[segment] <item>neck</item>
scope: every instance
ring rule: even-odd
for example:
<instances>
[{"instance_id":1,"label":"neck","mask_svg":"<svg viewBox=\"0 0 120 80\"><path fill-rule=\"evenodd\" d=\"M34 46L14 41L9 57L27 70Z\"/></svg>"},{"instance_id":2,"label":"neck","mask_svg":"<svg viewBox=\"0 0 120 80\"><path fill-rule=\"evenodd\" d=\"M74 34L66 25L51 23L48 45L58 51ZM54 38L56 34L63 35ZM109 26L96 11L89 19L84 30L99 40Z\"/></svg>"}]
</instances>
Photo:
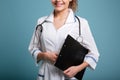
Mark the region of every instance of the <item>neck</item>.
<instances>
[{"instance_id":1,"label":"neck","mask_svg":"<svg viewBox=\"0 0 120 80\"><path fill-rule=\"evenodd\" d=\"M57 18L61 18L59 19L66 18L68 16L69 10L70 9L65 9L67 10L59 11L54 11L54 17Z\"/></svg>"}]
</instances>

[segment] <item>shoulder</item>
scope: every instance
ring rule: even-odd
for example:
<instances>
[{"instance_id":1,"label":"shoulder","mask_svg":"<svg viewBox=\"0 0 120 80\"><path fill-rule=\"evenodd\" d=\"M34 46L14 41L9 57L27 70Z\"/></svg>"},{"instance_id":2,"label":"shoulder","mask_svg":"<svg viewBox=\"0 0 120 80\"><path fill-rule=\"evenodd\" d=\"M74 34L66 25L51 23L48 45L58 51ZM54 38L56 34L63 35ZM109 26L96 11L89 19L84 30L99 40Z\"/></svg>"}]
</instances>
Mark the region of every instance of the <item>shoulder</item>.
<instances>
[{"instance_id":1,"label":"shoulder","mask_svg":"<svg viewBox=\"0 0 120 80\"><path fill-rule=\"evenodd\" d=\"M44 16L39 18L38 17L37 24L41 24L48 16Z\"/></svg>"}]
</instances>

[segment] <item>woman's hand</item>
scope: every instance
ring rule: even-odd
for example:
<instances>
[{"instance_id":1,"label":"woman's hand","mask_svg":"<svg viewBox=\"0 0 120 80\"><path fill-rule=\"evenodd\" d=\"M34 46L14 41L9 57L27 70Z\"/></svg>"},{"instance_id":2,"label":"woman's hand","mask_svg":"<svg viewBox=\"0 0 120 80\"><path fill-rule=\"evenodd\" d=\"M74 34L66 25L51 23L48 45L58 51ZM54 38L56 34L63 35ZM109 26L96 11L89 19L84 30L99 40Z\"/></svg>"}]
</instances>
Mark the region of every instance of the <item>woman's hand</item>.
<instances>
[{"instance_id":1,"label":"woman's hand","mask_svg":"<svg viewBox=\"0 0 120 80\"><path fill-rule=\"evenodd\" d=\"M73 66L71 67L70 67L63 72L67 77L71 78L75 76L78 72L78 67L77 66Z\"/></svg>"},{"instance_id":2,"label":"woman's hand","mask_svg":"<svg viewBox=\"0 0 120 80\"><path fill-rule=\"evenodd\" d=\"M41 60L47 60L51 62L51 63L55 63L58 56L58 54L54 52L41 52L43 53L39 53L37 57L37 61L39 62Z\"/></svg>"},{"instance_id":3,"label":"woman's hand","mask_svg":"<svg viewBox=\"0 0 120 80\"><path fill-rule=\"evenodd\" d=\"M83 63L77 66L72 66L67 69L63 72L67 77L72 78L73 77L79 72L88 66L90 65L86 62L83 62Z\"/></svg>"},{"instance_id":4,"label":"woman's hand","mask_svg":"<svg viewBox=\"0 0 120 80\"><path fill-rule=\"evenodd\" d=\"M45 52L44 55L44 59L49 61L53 63L55 63L58 56L58 54L54 52Z\"/></svg>"}]
</instances>

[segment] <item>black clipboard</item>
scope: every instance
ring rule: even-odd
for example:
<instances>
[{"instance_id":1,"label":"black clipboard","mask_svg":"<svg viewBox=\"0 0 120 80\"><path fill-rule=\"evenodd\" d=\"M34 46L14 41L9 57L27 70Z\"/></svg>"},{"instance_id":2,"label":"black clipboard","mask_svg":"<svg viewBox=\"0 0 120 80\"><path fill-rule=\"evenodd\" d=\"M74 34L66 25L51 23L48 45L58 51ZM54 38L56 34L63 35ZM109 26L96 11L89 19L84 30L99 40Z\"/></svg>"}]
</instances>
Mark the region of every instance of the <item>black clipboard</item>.
<instances>
[{"instance_id":1,"label":"black clipboard","mask_svg":"<svg viewBox=\"0 0 120 80\"><path fill-rule=\"evenodd\" d=\"M69 35L68 35L64 43L60 52L57 60L55 64L55 66L64 71L65 70L71 66L76 66L81 64L82 63L83 63L84 58L87 53L88 53L88 49L87 49L84 47L82 45ZM83 74L84 76L85 69L83 69L83 70L76 74L75 76L78 80L82 80Z\"/></svg>"}]
</instances>

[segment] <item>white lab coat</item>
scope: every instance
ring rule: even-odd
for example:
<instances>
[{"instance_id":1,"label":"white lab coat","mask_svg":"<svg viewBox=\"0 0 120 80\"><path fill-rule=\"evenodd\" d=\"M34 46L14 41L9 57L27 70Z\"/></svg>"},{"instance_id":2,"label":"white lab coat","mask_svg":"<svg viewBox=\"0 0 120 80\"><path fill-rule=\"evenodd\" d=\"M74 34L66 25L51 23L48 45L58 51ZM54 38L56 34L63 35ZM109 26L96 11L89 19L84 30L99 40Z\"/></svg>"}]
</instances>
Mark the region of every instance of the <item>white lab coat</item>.
<instances>
[{"instance_id":1,"label":"white lab coat","mask_svg":"<svg viewBox=\"0 0 120 80\"><path fill-rule=\"evenodd\" d=\"M53 24L54 16L53 12L50 16L41 17L43 18L38 19L38 21L37 25L42 23L45 19L46 21L46 22L42 24L42 31L41 33L39 28L37 31L34 31L33 36L30 43L29 48L29 50L31 54L35 60L37 64L37 57L38 53L43 52L55 52L59 53L63 43L67 35L69 34L76 39L79 35L79 24L77 20L74 15L73 11L70 8L70 12L66 21L64 25L58 29L55 28ZM83 18L79 17L81 24L81 35L83 39L83 41L81 42L83 45L84 46L90 50L88 54L85 57L84 61L88 62L91 69L95 69L96 65L98 61L99 55L95 42L90 30L87 20ZM39 63L41 62L38 75L38 80L63 80L65 79L64 74L51 63L48 61L41 60ZM40 41L39 39L40 37Z\"/></svg>"}]
</instances>

